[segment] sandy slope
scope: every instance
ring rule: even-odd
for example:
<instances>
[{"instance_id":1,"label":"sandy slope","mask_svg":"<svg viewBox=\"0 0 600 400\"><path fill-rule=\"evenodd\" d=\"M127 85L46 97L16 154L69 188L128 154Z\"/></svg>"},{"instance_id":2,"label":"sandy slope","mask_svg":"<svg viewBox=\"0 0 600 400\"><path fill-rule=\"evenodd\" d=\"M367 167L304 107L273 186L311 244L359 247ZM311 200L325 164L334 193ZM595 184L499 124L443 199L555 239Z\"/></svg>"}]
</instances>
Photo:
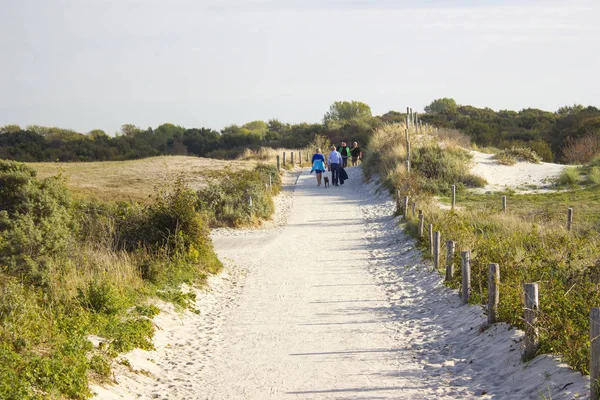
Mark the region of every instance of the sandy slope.
<instances>
[{"instance_id":1,"label":"sandy slope","mask_svg":"<svg viewBox=\"0 0 600 400\"><path fill-rule=\"evenodd\" d=\"M133 369L146 370L147 374L133 373L122 367L116 375L119 385L106 388L95 387L99 398L220 399L335 399L534 398L570 399L586 397L588 381L547 355L539 357L524 366L518 359L523 334L500 323L480 334L484 316L480 307L460 306L457 294L443 286L440 278L415 250L413 240L402 233L393 217L394 204L385 191L377 191L376 185L361 183L361 169L350 168L351 180L341 187L329 188L316 187L313 175L300 175L294 196L285 195L278 209L289 210L288 225L282 217L269 229L237 232L226 230L215 232L215 247L228 266L224 274L211 279L211 290L199 296L198 304L201 314L165 312L157 317L156 352L136 351L129 355Z\"/></svg>"},{"instance_id":2,"label":"sandy slope","mask_svg":"<svg viewBox=\"0 0 600 400\"><path fill-rule=\"evenodd\" d=\"M543 163L537 164L521 161L511 166L502 165L493 159L493 155L475 151L471 151L473 158L473 166L470 172L483 177L488 181L488 185L480 191L500 191L510 188L514 189L518 192L547 191L552 182L552 179L557 177L566 167L565 165L549 163Z\"/></svg>"}]
</instances>

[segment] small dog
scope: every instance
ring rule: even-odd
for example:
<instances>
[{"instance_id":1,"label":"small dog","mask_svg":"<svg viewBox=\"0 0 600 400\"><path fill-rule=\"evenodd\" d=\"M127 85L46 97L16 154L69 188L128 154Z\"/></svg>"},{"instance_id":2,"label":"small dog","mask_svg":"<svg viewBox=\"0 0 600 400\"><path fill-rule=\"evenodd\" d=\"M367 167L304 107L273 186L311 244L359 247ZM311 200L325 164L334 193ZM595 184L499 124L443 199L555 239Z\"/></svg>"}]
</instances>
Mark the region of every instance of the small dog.
<instances>
[{"instance_id":1,"label":"small dog","mask_svg":"<svg viewBox=\"0 0 600 400\"><path fill-rule=\"evenodd\" d=\"M329 179L328 177L324 177L324 187L329 187Z\"/></svg>"}]
</instances>

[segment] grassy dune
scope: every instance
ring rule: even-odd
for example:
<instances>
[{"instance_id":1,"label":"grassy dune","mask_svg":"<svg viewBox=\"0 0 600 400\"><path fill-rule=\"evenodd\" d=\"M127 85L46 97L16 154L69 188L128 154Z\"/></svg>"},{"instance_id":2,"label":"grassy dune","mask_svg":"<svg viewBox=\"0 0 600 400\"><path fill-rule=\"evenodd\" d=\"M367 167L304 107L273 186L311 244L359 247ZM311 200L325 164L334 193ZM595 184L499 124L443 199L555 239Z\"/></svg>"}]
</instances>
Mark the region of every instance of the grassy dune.
<instances>
[{"instance_id":1,"label":"grassy dune","mask_svg":"<svg viewBox=\"0 0 600 400\"><path fill-rule=\"evenodd\" d=\"M183 175L187 184L193 189L198 189L207 185L209 178L217 172L228 168L232 170L249 169L257 165L256 161L221 160L184 156L162 156L143 159L125 161L57 163L30 163L26 164L37 172L39 178L44 178L61 174L66 178L66 184L75 199L93 199L101 201L126 201L149 202L157 187L162 187L174 181L176 177Z\"/></svg>"},{"instance_id":2,"label":"grassy dune","mask_svg":"<svg viewBox=\"0 0 600 400\"><path fill-rule=\"evenodd\" d=\"M523 329L523 283L538 282L541 303L538 318L540 346L538 353L559 353L571 367L583 373L589 373L589 309L600 304L600 235L598 231L600 216L600 186L596 184L555 193L518 195L508 193L508 211L505 215L501 209L501 193L477 194L464 190L474 182L465 172L468 159L456 148L452 137L441 137L434 132L409 132L412 150L410 174L403 166L406 155L403 138L404 124L376 130L364 169L366 173L377 173L391 189L399 189L402 196L408 195L424 213L426 226L431 224L434 231L439 231L443 240L456 241L455 266L460 266L459 254L463 249L471 252L471 294L469 303L487 305L488 264L497 262L500 267L500 301L498 309L498 319ZM447 203L451 184L456 184L458 190L457 209L441 208L433 196L440 196ZM409 212L404 229L417 237L418 218ZM574 226L571 231L566 229L567 207L573 207L575 215ZM429 236L425 235L416 239L425 254L429 253ZM461 283L460 268L448 285L459 290ZM576 177L581 183L587 179Z\"/></svg>"}]
</instances>

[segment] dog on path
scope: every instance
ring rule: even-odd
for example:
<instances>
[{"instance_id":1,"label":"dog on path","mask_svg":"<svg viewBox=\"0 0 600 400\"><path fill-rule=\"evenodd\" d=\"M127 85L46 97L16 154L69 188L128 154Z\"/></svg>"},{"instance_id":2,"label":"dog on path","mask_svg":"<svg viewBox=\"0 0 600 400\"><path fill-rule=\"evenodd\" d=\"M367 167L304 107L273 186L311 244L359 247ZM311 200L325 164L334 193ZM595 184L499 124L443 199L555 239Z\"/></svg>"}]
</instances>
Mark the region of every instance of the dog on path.
<instances>
[{"instance_id":1,"label":"dog on path","mask_svg":"<svg viewBox=\"0 0 600 400\"><path fill-rule=\"evenodd\" d=\"M324 177L324 187L329 187L329 179L328 177Z\"/></svg>"}]
</instances>

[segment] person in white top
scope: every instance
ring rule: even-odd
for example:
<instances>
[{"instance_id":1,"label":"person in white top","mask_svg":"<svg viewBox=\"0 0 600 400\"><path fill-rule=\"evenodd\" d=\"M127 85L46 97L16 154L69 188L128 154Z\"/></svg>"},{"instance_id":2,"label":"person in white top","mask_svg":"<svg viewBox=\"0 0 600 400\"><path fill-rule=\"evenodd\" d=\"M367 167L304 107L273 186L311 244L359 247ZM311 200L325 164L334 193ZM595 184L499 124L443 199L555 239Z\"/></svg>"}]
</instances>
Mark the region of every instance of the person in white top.
<instances>
[{"instance_id":1,"label":"person in white top","mask_svg":"<svg viewBox=\"0 0 600 400\"><path fill-rule=\"evenodd\" d=\"M330 171L331 171L332 183L333 186L339 186L338 182L339 176L339 170L341 166L342 162L342 158L341 154L337 151L335 146L331 146L331 151L328 157L328 163Z\"/></svg>"}]
</instances>

